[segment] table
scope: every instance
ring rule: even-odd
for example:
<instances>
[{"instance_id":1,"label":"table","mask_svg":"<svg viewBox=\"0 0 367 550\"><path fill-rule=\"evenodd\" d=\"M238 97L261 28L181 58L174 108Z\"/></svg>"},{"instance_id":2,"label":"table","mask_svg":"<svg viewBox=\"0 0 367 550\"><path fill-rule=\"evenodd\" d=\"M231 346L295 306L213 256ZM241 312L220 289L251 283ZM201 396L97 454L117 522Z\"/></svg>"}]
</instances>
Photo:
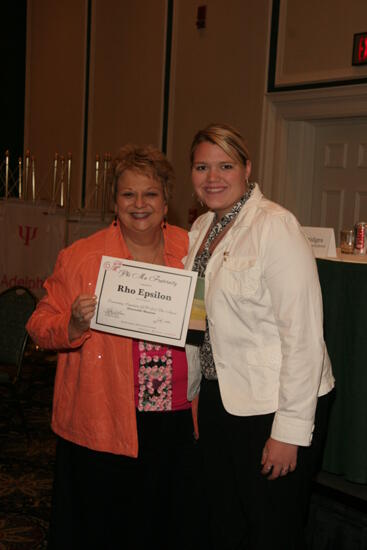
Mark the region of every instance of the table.
<instances>
[{"instance_id":1,"label":"table","mask_svg":"<svg viewBox=\"0 0 367 550\"><path fill-rule=\"evenodd\" d=\"M317 263L324 304L324 333L336 380L335 400L332 406L328 434L323 461L323 469L328 472L341 475L350 482L367 483L367 320L367 258L348 257L339 254L338 260L324 259L317 259Z\"/></svg>"}]
</instances>

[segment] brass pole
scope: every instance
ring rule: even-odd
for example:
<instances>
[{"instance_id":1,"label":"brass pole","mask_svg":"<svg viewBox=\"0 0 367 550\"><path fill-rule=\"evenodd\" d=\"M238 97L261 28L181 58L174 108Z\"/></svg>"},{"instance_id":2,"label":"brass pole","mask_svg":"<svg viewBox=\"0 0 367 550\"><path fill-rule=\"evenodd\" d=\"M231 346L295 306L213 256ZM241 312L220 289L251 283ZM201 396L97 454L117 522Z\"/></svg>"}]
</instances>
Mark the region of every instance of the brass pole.
<instances>
[{"instance_id":1,"label":"brass pole","mask_svg":"<svg viewBox=\"0 0 367 550\"><path fill-rule=\"evenodd\" d=\"M31 159L31 163L32 181L32 200L34 203L36 196L36 189L35 170L35 157L32 156Z\"/></svg>"},{"instance_id":2,"label":"brass pole","mask_svg":"<svg viewBox=\"0 0 367 550\"><path fill-rule=\"evenodd\" d=\"M56 199L56 190L57 180L58 160L58 153L56 152L54 156L53 173L53 177L52 196L52 202L54 203Z\"/></svg>"},{"instance_id":3,"label":"brass pole","mask_svg":"<svg viewBox=\"0 0 367 550\"><path fill-rule=\"evenodd\" d=\"M22 198L22 157L19 157L18 160L18 197L21 198Z\"/></svg>"},{"instance_id":4,"label":"brass pole","mask_svg":"<svg viewBox=\"0 0 367 550\"><path fill-rule=\"evenodd\" d=\"M9 198L8 197L9 187L9 151L8 149L5 153L5 199Z\"/></svg>"}]
</instances>

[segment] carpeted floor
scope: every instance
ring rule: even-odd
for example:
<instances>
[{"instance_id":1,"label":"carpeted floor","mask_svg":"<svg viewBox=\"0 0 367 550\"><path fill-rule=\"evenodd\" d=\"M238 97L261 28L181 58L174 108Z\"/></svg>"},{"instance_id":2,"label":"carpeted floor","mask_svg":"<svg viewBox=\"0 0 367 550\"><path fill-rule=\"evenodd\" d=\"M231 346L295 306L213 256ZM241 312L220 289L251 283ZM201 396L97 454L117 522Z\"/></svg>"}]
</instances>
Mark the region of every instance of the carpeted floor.
<instances>
[{"instance_id":1,"label":"carpeted floor","mask_svg":"<svg viewBox=\"0 0 367 550\"><path fill-rule=\"evenodd\" d=\"M21 388L22 402L30 435L29 442L24 432L20 418L10 398L9 391L0 385L0 550L38 550L46 548L48 527L51 504L51 495L56 439L50 428L52 393L55 368L52 363L39 365L37 361L25 367ZM367 503L361 499L352 499L343 493L316 482L311 500L310 517L308 528L308 550L367 550Z\"/></svg>"},{"instance_id":2,"label":"carpeted floor","mask_svg":"<svg viewBox=\"0 0 367 550\"><path fill-rule=\"evenodd\" d=\"M21 385L22 403L29 430L30 440L25 436L20 417L11 399L8 388L0 386L0 550L37 550L46 548L51 499L51 495L56 439L50 428L50 421L54 366L50 365L30 365L25 367Z\"/></svg>"}]
</instances>

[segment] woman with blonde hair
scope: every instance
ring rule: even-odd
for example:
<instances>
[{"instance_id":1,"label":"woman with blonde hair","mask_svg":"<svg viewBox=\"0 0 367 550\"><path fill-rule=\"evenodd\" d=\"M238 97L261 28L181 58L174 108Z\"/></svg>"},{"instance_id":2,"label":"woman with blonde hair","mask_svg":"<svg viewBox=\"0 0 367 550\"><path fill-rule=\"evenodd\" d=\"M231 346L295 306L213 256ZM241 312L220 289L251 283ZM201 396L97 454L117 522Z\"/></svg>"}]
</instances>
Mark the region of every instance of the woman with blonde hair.
<instances>
[{"instance_id":1,"label":"woman with blonde hair","mask_svg":"<svg viewBox=\"0 0 367 550\"><path fill-rule=\"evenodd\" d=\"M228 125L213 124L195 134L191 149L191 175L196 196L210 209L195 221L190 232L190 250L184 266L197 271L205 280L205 299L207 322L203 343L199 346L187 346L189 369L189 400L199 395L198 415L200 442L204 457L204 474L210 520L211 548L222 550L267 550L272 547L284 550L300 550L304 543L304 529L311 479L317 466L325 434L330 391L334 384L330 363L323 338L322 300L316 265L310 246L294 216L282 207L266 199L256 183L250 182L251 164L248 151L239 132Z\"/></svg>"}]
</instances>

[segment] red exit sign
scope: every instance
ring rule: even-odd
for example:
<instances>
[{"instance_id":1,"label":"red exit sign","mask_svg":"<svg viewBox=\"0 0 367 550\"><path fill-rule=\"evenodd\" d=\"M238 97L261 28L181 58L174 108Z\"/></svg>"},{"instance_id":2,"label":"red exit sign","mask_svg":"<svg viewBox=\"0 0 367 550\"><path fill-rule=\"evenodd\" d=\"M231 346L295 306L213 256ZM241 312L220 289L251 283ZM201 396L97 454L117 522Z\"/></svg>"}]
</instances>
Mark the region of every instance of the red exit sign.
<instances>
[{"instance_id":1,"label":"red exit sign","mask_svg":"<svg viewBox=\"0 0 367 550\"><path fill-rule=\"evenodd\" d=\"M352 65L358 65L367 64L367 32L355 34L353 44L353 54Z\"/></svg>"}]
</instances>

